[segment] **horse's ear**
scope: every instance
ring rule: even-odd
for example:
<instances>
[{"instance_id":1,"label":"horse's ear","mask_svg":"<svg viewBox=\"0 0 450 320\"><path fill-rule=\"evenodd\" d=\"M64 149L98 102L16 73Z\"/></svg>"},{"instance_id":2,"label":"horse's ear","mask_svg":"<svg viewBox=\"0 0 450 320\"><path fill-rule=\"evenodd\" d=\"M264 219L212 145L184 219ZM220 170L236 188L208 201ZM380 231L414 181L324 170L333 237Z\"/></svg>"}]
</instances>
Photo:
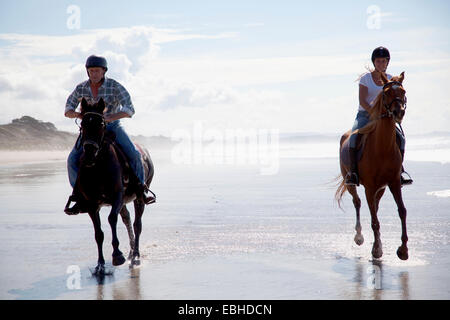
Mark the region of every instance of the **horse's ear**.
<instances>
[{"instance_id":1,"label":"horse's ear","mask_svg":"<svg viewBox=\"0 0 450 320\"><path fill-rule=\"evenodd\" d=\"M404 71L400 74L398 82L399 81L401 84L403 82L404 78L404 74L405 72Z\"/></svg>"},{"instance_id":2,"label":"horse's ear","mask_svg":"<svg viewBox=\"0 0 450 320\"><path fill-rule=\"evenodd\" d=\"M103 113L106 107L103 98L100 98L100 99L97 105L98 105L98 111L101 113Z\"/></svg>"},{"instance_id":3,"label":"horse's ear","mask_svg":"<svg viewBox=\"0 0 450 320\"><path fill-rule=\"evenodd\" d=\"M81 112L87 111L86 110L88 106L88 104L85 98L83 96L81 103Z\"/></svg>"},{"instance_id":4,"label":"horse's ear","mask_svg":"<svg viewBox=\"0 0 450 320\"><path fill-rule=\"evenodd\" d=\"M381 79L384 85L386 85L389 81L384 72L381 72Z\"/></svg>"}]
</instances>

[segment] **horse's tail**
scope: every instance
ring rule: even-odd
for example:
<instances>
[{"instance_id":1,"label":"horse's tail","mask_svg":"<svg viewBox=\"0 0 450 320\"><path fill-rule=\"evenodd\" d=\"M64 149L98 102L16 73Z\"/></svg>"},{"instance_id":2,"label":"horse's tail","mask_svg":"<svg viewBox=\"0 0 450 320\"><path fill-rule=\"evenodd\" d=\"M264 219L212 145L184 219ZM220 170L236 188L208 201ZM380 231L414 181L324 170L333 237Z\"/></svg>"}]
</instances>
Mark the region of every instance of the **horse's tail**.
<instances>
[{"instance_id":1,"label":"horse's tail","mask_svg":"<svg viewBox=\"0 0 450 320\"><path fill-rule=\"evenodd\" d=\"M347 191L347 187L345 184L345 180L341 173L340 175L336 177L335 181L338 181L338 187L335 194L335 199L337 202L340 209L341 207L341 201L345 192Z\"/></svg>"},{"instance_id":2,"label":"horse's tail","mask_svg":"<svg viewBox=\"0 0 450 320\"><path fill-rule=\"evenodd\" d=\"M350 130L343 134L340 140L340 145L339 158L341 169L341 174L340 174L333 180L336 182L336 186L338 187L335 194L335 199L337 202L340 209L341 207L341 201L345 192L347 191L347 187L345 184L345 180L343 174L342 165L342 148L345 141L349 138L352 133L352 131Z\"/></svg>"}]
</instances>

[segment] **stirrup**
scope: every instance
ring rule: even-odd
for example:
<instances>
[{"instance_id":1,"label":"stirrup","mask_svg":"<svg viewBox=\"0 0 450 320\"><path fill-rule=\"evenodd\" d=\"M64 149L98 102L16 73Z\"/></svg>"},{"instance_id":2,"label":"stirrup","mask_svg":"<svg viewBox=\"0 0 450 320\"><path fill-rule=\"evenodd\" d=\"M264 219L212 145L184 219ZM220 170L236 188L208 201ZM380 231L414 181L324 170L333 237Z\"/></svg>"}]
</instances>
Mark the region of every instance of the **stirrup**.
<instances>
[{"instance_id":1,"label":"stirrup","mask_svg":"<svg viewBox=\"0 0 450 320\"><path fill-rule=\"evenodd\" d=\"M143 195L143 200L146 205L151 204L156 202L156 197L155 193L154 193L149 189L145 185L145 189ZM153 195L149 196L146 196L145 194L146 192L149 192Z\"/></svg>"},{"instance_id":2,"label":"stirrup","mask_svg":"<svg viewBox=\"0 0 450 320\"><path fill-rule=\"evenodd\" d=\"M157 202L156 201L156 195L144 184L140 183L138 186L138 190L137 191L136 196L142 198L142 200L146 205ZM148 193L149 191L152 195L147 196L146 193Z\"/></svg>"},{"instance_id":3,"label":"stirrup","mask_svg":"<svg viewBox=\"0 0 450 320\"><path fill-rule=\"evenodd\" d=\"M411 177L406 171L402 171L400 177L401 186L407 185L411 185L413 182L412 178ZM405 179L403 176L403 174L407 174L405 175L409 176Z\"/></svg>"},{"instance_id":4,"label":"stirrup","mask_svg":"<svg viewBox=\"0 0 450 320\"><path fill-rule=\"evenodd\" d=\"M358 175L354 172L348 172L345 178L345 185L352 186L359 186L359 179Z\"/></svg>"}]
</instances>

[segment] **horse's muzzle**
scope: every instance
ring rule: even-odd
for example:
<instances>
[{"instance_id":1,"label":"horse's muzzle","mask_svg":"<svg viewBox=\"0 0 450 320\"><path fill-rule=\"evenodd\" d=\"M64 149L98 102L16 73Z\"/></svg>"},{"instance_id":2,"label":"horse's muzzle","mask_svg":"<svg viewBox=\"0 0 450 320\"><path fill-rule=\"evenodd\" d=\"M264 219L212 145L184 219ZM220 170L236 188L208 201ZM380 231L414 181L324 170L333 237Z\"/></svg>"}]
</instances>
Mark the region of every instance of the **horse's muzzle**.
<instances>
[{"instance_id":1,"label":"horse's muzzle","mask_svg":"<svg viewBox=\"0 0 450 320\"><path fill-rule=\"evenodd\" d=\"M94 141L90 140L86 140L83 144L84 157L84 163L87 167L91 167L95 164L95 160L99 152L100 148L98 144Z\"/></svg>"},{"instance_id":2,"label":"horse's muzzle","mask_svg":"<svg viewBox=\"0 0 450 320\"><path fill-rule=\"evenodd\" d=\"M401 123L405 114L405 110L403 109L397 110L399 109L395 109L393 112L394 118L396 122Z\"/></svg>"}]
</instances>

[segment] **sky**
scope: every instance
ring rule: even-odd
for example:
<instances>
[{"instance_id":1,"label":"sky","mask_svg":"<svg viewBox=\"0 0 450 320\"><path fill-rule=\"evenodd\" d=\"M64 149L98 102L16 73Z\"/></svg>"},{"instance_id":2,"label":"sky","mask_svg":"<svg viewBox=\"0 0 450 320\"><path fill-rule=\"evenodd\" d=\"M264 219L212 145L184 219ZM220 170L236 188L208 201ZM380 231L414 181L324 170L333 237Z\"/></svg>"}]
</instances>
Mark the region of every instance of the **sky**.
<instances>
[{"instance_id":1,"label":"sky","mask_svg":"<svg viewBox=\"0 0 450 320\"><path fill-rule=\"evenodd\" d=\"M397 75L405 71L404 86L407 92L408 104L403 126L407 134L419 134L437 131L449 131L450 117L450 3L446 1L214 1L52 1L44 0L12 1L0 0L0 124L9 123L12 119L27 115L54 123L58 129L74 132L78 129L73 120L63 116L66 99L77 84L87 79L84 62L91 53L107 57L109 69L106 75L119 81L130 92L136 112L132 119L122 121L128 132L134 134L171 136L177 130L190 130L200 123L202 127L222 130L250 128L254 129L277 130L281 133L307 132L340 134L351 128L358 108L358 77L371 67L370 55L373 49L381 45L391 50L391 60L387 73Z\"/></svg>"}]
</instances>

